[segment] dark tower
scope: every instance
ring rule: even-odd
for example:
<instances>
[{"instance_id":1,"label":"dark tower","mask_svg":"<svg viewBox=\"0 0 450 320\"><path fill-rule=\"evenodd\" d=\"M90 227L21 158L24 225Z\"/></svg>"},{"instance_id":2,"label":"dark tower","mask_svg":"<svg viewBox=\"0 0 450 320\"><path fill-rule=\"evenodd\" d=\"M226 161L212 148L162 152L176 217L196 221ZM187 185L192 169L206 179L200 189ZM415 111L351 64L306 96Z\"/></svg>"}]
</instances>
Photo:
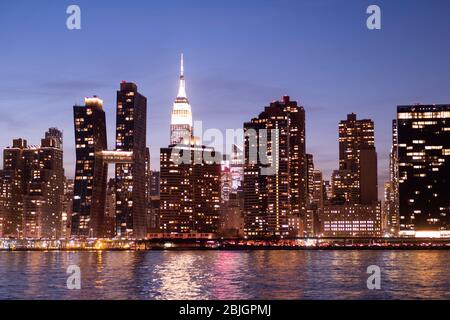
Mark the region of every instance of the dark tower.
<instances>
[{"instance_id":1,"label":"dark tower","mask_svg":"<svg viewBox=\"0 0 450 320\"><path fill-rule=\"evenodd\" d=\"M399 209L400 223L400 234L407 236L437 236L448 235L450 230L450 105L419 105L415 106L398 106L397 112L398 148Z\"/></svg>"},{"instance_id":2,"label":"dark tower","mask_svg":"<svg viewBox=\"0 0 450 320\"><path fill-rule=\"evenodd\" d=\"M74 118L76 153L76 164L71 232L72 236L93 237L100 237L104 236L104 232L103 228L104 222L106 191L107 175L107 164L104 163L101 156L101 152L107 149L106 123L102 100L94 96L93 98L85 98L85 106L74 106Z\"/></svg>"},{"instance_id":3,"label":"dark tower","mask_svg":"<svg viewBox=\"0 0 450 320\"><path fill-rule=\"evenodd\" d=\"M342 198L351 203L357 203L370 205L378 201L377 182L377 156L374 141L374 124L372 120L368 119L357 120L356 114L352 113L347 116L347 120L344 120L339 123L339 170L333 174L335 196Z\"/></svg>"},{"instance_id":4,"label":"dark tower","mask_svg":"<svg viewBox=\"0 0 450 320\"><path fill-rule=\"evenodd\" d=\"M296 101L291 101L289 97L285 96L282 101L272 102L259 116L244 124L245 138L244 193L245 231L248 236L296 236L303 235L303 227L306 216L307 186L307 170L305 146L305 112L303 106L298 106Z\"/></svg>"},{"instance_id":5,"label":"dark tower","mask_svg":"<svg viewBox=\"0 0 450 320\"><path fill-rule=\"evenodd\" d=\"M130 163L117 163L115 168L116 190L116 218L117 236L133 238L142 238L146 237L146 137L147 99L138 92L136 84L123 81L117 94L116 137L116 151L133 152L133 161Z\"/></svg>"}]
</instances>

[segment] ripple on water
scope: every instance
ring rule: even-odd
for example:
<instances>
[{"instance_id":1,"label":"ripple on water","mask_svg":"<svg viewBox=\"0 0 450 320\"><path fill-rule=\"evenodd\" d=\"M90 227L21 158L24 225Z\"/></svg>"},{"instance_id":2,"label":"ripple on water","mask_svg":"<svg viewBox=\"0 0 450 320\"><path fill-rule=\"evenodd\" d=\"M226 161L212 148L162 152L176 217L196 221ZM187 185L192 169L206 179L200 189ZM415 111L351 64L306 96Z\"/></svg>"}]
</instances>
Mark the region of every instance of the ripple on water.
<instances>
[{"instance_id":1,"label":"ripple on water","mask_svg":"<svg viewBox=\"0 0 450 320\"><path fill-rule=\"evenodd\" d=\"M450 262L450 251L185 251L179 252L171 251L123 252L113 251L109 252L0 252L0 299L414 299L450 299L450 281L447 268ZM366 268L370 265L379 265L382 271L381 290L369 291L366 285L367 275ZM81 290L68 290L66 286L67 277L66 270L70 264L79 265L82 273Z\"/></svg>"}]
</instances>

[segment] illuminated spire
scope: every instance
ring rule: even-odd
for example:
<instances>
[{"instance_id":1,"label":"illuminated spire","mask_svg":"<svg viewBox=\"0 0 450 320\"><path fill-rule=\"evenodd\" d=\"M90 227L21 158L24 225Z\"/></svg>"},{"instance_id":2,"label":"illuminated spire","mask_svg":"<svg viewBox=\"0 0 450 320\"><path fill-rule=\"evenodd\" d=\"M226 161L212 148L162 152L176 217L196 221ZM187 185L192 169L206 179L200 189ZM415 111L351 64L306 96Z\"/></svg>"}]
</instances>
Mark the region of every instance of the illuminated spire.
<instances>
[{"instance_id":1,"label":"illuminated spire","mask_svg":"<svg viewBox=\"0 0 450 320\"><path fill-rule=\"evenodd\" d=\"M171 121L170 138L171 144L177 144L191 139L193 135L193 131L192 114L191 107L187 98L186 91L184 71L184 57L181 53L180 70L179 87L177 96L173 105L172 112Z\"/></svg>"},{"instance_id":2,"label":"illuminated spire","mask_svg":"<svg viewBox=\"0 0 450 320\"><path fill-rule=\"evenodd\" d=\"M184 59L183 54L182 52L181 57L180 73L179 88L177 98L183 98L187 99L186 88L185 80L184 75Z\"/></svg>"},{"instance_id":3,"label":"illuminated spire","mask_svg":"<svg viewBox=\"0 0 450 320\"><path fill-rule=\"evenodd\" d=\"M184 77L184 57L182 52L181 55L181 71L180 73L181 77Z\"/></svg>"}]
</instances>

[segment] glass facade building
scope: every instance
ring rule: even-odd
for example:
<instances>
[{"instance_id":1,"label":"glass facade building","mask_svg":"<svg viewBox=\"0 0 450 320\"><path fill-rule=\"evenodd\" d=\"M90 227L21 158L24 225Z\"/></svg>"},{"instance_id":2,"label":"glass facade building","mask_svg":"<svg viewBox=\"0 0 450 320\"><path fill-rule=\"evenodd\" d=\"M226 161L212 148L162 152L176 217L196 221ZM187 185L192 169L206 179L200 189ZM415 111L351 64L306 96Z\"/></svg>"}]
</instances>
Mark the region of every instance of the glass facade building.
<instances>
[{"instance_id":1,"label":"glass facade building","mask_svg":"<svg viewBox=\"0 0 450 320\"><path fill-rule=\"evenodd\" d=\"M414 106L398 106L397 111L398 137L398 157L399 197L400 234L406 236L445 236L450 234L450 105L416 105Z\"/></svg>"}]
</instances>

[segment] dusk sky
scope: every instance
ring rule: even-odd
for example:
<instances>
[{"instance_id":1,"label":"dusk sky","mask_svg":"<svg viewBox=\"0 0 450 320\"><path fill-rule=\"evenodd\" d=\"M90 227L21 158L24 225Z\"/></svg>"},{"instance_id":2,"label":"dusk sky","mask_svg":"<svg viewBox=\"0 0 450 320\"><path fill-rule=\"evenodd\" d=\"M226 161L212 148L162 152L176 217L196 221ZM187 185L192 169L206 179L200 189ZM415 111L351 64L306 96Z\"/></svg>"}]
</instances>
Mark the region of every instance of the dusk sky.
<instances>
[{"instance_id":1,"label":"dusk sky","mask_svg":"<svg viewBox=\"0 0 450 320\"><path fill-rule=\"evenodd\" d=\"M431 103L450 103L450 0L395 1L335 0L286 1L238 0L93 1L63 0L29 1L14 0L0 2L0 149L10 145L13 138L24 137L32 144L38 144L46 129L55 126L64 131L64 151L66 175L73 178L74 164L73 104L83 104L83 97L97 95L104 100L104 108L107 112L108 144L113 149L115 129L115 95L121 80L136 82L140 92L148 98L148 117L147 144L151 147L152 168L159 169L159 148L168 145L171 107L177 91L180 53L184 52L188 96L192 105L194 120L203 120L203 128L242 128L243 123L256 116L272 101L288 95L305 107L307 122L307 151L314 154L316 167L323 170L325 180L338 165L338 122L351 112L356 112L359 118L372 118L375 123L376 143L379 160L379 187L387 180L388 155L391 144L391 124L398 104ZM372 4L380 5L382 12L382 29L370 31L366 26L366 8ZM66 25L66 7L75 3L81 7L81 30L67 30Z\"/></svg>"}]
</instances>

